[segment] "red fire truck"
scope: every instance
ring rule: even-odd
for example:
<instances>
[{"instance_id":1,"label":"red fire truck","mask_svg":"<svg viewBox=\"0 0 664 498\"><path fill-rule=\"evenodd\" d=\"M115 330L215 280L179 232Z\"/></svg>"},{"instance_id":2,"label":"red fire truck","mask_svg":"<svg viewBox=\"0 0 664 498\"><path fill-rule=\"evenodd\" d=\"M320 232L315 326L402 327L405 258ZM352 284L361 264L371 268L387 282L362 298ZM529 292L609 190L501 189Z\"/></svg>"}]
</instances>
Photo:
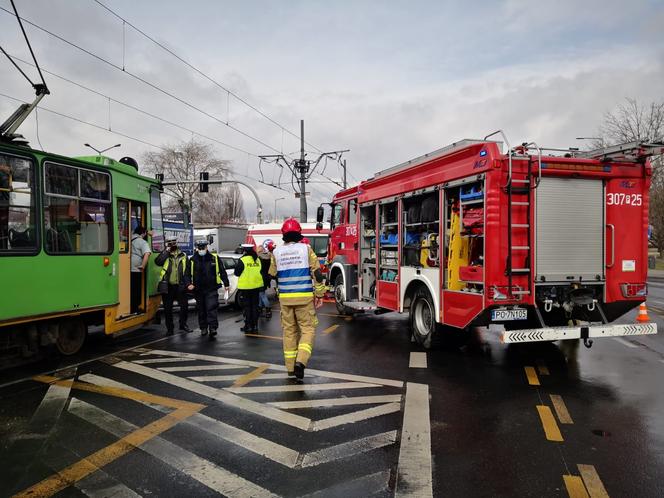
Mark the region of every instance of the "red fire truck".
<instances>
[{"instance_id":1,"label":"red fire truck","mask_svg":"<svg viewBox=\"0 0 664 498\"><path fill-rule=\"evenodd\" d=\"M657 333L656 323L616 324L612 322L647 299L648 194L652 172L649 156L664 153L664 144L631 143L584 153L574 149L544 149L531 142L512 148L501 130L479 140L467 139L377 173L373 177L335 195L331 205L331 231L328 255L329 273L338 312L346 314L372 310L377 313L389 311L409 312L413 338L427 348L436 329L460 329L497 324L504 343L582 338L588 347L593 338ZM320 205L317 215L320 227L326 210ZM499 134L503 141L489 140Z\"/></svg>"}]
</instances>

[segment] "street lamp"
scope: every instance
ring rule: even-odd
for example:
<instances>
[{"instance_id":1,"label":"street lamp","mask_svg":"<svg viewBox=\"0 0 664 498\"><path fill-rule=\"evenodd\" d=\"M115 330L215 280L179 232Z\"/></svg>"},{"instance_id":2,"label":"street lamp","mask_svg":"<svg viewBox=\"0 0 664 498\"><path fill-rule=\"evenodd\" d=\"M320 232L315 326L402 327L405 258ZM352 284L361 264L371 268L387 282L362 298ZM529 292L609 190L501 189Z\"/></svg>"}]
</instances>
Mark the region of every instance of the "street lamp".
<instances>
[{"instance_id":1,"label":"street lamp","mask_svg":"<svg viewBox=\"0 0 664 498\"><path fill-rule=\"evenodd\" d=\"M284 198L286 197L282 197L280 198L276 198L274 201L274 218L276 222L278 218L277 213L277 201L286 199Z\"/></svg>"},{"instance_id":2,"label":"street lamp","mask_svg":"<svg viewBox=\"0 0 664 498\"><path fill-rule=\"evenodd\" d=\"M117 144L109 146L111 147L107 147L103 150L100 150L93 146L89 144L82 144L88 147L89 147L101 156L102 154L108 150L114 149L117 147L119 147L123 144Z\"/></svg>"}]
</instances>

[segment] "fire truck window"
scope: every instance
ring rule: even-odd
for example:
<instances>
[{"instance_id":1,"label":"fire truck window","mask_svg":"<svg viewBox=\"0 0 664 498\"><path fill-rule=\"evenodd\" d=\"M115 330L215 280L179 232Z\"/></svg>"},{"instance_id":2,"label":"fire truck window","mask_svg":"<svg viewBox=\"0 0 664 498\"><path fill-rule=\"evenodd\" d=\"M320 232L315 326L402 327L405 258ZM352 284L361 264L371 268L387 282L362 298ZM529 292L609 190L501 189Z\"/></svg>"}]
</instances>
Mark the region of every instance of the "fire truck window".
<instances>
[{"instance_id":1,"label":"fire truck window","mask_svg":"<svg viewBox=\"0 0 664 498\"><path fill-rule=\"evenodd\" d=\"M379 245L380 249L379 260L379 279L385 281L396 281L398 273L399 226L398 221L397 202L386 203L380 206L380 232Z\"/></svg>"},{"instance_id":2,"label":"fire truck window","mask_svg":"<svg viewBox=\"0 0 664 498\"><path fill-rule=\"evenodd\" d=\"M344 213L343 204L336 204L333 206L332 219L332 226L338 226L342 224L343 224L343 215Z\"/></svg>"},{"instance_id":3,"label":"fire truck window","mask_svg":"<svg viewBox=\"0 0 664 498\"><path fill-rule=\"evenodd\" d=\"M403 226L402 265L424 268L436 268L440 265L439 231L439 209L438 192L410 197L404 200L402 218Z\"/></svg>"},{"instance_id":4,"label":"fire truck window","mask_svg":"<svg viewBox=\"0 0 664 498\"><path fill-rule=\"evenodd\" d=\"M349 201L348 222L350 224L356 224L357 220L357 199L353 199Z\"/></svg>"}]
</instances>

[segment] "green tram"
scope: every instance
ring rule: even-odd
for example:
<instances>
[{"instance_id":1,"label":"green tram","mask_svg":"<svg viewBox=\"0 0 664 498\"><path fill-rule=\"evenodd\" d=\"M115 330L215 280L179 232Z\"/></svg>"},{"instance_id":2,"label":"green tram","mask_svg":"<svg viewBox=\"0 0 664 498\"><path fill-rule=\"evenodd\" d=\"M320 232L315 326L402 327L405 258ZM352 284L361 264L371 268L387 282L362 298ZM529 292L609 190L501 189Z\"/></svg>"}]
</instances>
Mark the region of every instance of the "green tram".
<instances>
[{"instance_id":1,"label":"green tram","mask_svg":"<svg viewBox=\"0 0 664 498\"><path fill-rule=\"evenodd\" d=\"M153 320L161 301L157 288L160 269L152 263L164 244L160 196L162 188L156 180L139 175L135 161L129 158L118 161L102 156L72 158L46 153L13 143L0 143L0 278L2 283L0 305L0 358L4 366L26 358L38 358L55 346L60 353L70 355L80 351L90 326L103 327L105 334L111 335L137 328ZM153 232L148 240L153 252L142 282L142 301L136 313L130 311L131 249L133 228L140 224Z\"/></svg>"}]
</instances>

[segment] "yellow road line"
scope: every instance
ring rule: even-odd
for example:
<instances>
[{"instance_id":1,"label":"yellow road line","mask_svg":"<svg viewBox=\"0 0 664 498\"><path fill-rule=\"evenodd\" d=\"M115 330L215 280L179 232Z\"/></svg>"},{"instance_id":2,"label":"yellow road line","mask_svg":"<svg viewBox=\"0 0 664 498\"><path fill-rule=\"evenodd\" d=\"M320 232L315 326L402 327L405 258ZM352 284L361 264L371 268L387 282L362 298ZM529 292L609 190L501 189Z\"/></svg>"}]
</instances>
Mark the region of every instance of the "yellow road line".
<instances>
[{"instance_id":1,"label":"yellow road line","mask_svg":"<svg viewBox=\"0 0 664 498\"><path fill-rule=\"evenodd\" d=\"M336 324L328 327L321 332L324 334L329 334L335 331L339 326L340 325Z\"/></svg>"},{"instance_id":2,"label":"yellow road line","mask_svg":"<svg viewBox=\"0 0 664 498\"><path fill-rule=\"evenodd\" d=\"M345 321L349 322L353 320L353 317L351 316L347 316L346 318L345 316Z\"/></svg>"},{"instance_id":3,"label":"yellow road line","mask_svg":"<svg viewBox=\"0 0 664 498\"><path fill-rule=\"evenodd\" d=\"M594 466L590 465L578 464L577 466L581 475L581 476L591 498L610 498Z\"/></svg>"},{"instance_id":4,"label":"yellow road line","mask_svg":"<svg viewBox=\"0 0 664 498\"><path fill-rule=\"evenodd\" d=\"M131 433L117 441L101 449L87 457L46 478L40 482L15 495L14 498L22 498L49 497L79 481L101 468L107 465L153 438L171 428L181 421L197 413L202 407L200 408L180 408L157 420Z\"/></svg>"},{"instance_id":5,"label":"yellow road line","mask_svg":"<svg viewBox=\"0 0 664 498\"><path fill-rule=\"evenodd\" d=\"M564 482L569 496L571 498L590 498L585 488L582 480L579 476L567 475L563 475Z\"/></svg>"},{"instance_id":6,"label":"yellow road line","mask_svg":"<svg viewBox=\"0 0 664 498\"><path fill-rule=\"evenodd\" d=\"M269 368L269 365L265 364L258 367L252 371L244 375L236 380L232 386L233 387L239 387L243 386L248 383L260 376L263 372Z\"/></svg>"},{"instance_id":7,"label":"yellow road line","mask_svg":"<svg viewBox=\"0 0 664 498\"><path fill-rule=\"evenodd\" d=\"M542 423L547 440L554 441L562 442L563 438L555 419L551 410L548 406L542 405L537 405L536 407Z\"/></svg>"},{"instance_id":8,"label":"yellow road line","mask_svg":"<svg viewBox=\"0 0 664 498\"><path fill-rule=\"evenodd\" d=\"M543 365L538 365L538 371L540 375L550 375L550 373L547 366Z\"/></svg>"},{"instance_id":9,"label":"yellow road line","mask_svg":"<svg viewBox=\"0 0 664 498\"><path fill-rule=\"evenodd\" d=\"M573 424L573 421L564 402L562 397L559 395L551 394L550 397L555 411L559 421L563 424Z\"/></svg>"},{"instance_id":10,"label":"yellow road line","mask_svg":"<svg viewBox=\"0 0 664 498\"><path fill-rule=\"evenodd\" d=\"M138 401L143 401L174 408L174 411L155 421L133 432L87 457L61 470L19 493L14 497L47 497L55 494L86 477L100 468L112 462L204 408L205 405L109 386L99 386L71 380L62 380L56 377L41 375L33 378L35 381L58 385Z\"/></svg>"},{"instance_id":11,"label":"yellow road line","mask_svg":"<svg viewBox=\"0 0 664 498\"><path fill-rule=\"evenodd\" d=\"M282 337L265 335L255 334L243 334L246 336L251 337L264 338L271 339L275 340L282 341Z\"/></svg>"},{"instance_id":12,"label":"yellow road line","mask_svg":"<svg viewBox=\"0 0 664 498\"><path fill-rule=\"evenodd\" d=\"M178 409L202 409L205 405L165 397L142 392L133 391L116 387L106 386L101 386L70 380L62 380L56 377L40 375L33 378L33 380L50 384L54 384L66 387L118 397L138 401L142 401Z\"/></svg>"},{"instance_id":13,"label":"yellow road line","mask_svg":"<svg viewBox=\"0 0 664 498\"><path fill-rule=\"evenodd\" d=\"M524 368L527 378L529 385L534 385L539 386L540 382L534 367L530 366L525 366Z\"/></svg>"}]
</instances>

